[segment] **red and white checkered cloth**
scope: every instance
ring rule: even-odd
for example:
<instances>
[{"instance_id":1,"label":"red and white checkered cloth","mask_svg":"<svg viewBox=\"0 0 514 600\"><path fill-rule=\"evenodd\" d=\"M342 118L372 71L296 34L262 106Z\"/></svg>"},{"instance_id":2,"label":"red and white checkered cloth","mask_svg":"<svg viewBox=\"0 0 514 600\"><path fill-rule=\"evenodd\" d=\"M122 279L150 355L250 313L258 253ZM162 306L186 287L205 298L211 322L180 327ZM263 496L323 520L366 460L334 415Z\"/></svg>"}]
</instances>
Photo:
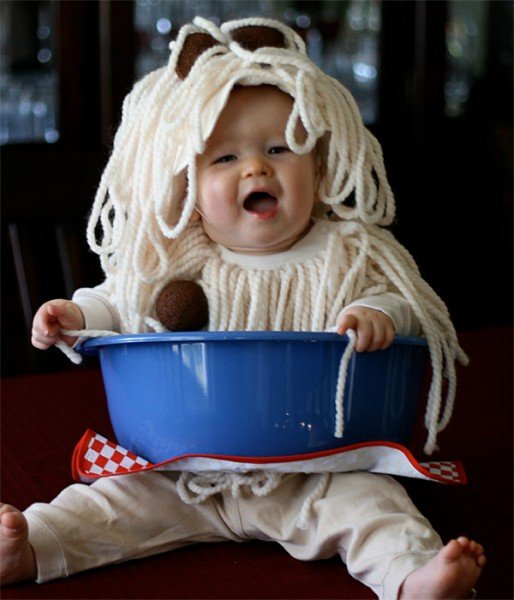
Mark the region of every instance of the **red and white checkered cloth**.
<instances>
[{"instance_id":1,"label":"red and white checkered cloth","mask_svg":"<svg viewBox=\"0 0 514 600\"><path fill-rule=\"evenodd\" d=\"M133 472L152 465L148 461L125 449L117 444L98 434L95 434L89 438L86 452L83 457L84 465L90 474L100 476L111 474L110 475Z\"/></svg>"},{"instance_id":2,"label":"red and white checkered cloth","mask_svg":"<svg viewBox=\"0 0 514 600\"><path fill-rule=\"evenodd\" d=\"M444 461L434 462L419 463L428 470L432 477L446 481L459 483L462 476L462 466L460 462Z\"/></svg>"},{"instance_id":3,"label":"red and white checkered cloth","mask_svg":"<svg viewBox=\"0 0 514 600\"><path fill-rule=\"evenodd\" d=\"M87 430L77 445L73 454L72 465L73 476L76 480L89 483L101 477L116 476L153 469L180 471L226 471L243 472L260 469L281 472L345 472L361 470L423 479L452 484L465 484L467 480L462 464L458 461L434 461L419 463L407 449L399 444L388 442L367 442L326 451L300 455L274 458L258 457L254 458L213 455L190 455L178 456L157 464L152 463L91 430Z\"/></svg>"}]
</instances>

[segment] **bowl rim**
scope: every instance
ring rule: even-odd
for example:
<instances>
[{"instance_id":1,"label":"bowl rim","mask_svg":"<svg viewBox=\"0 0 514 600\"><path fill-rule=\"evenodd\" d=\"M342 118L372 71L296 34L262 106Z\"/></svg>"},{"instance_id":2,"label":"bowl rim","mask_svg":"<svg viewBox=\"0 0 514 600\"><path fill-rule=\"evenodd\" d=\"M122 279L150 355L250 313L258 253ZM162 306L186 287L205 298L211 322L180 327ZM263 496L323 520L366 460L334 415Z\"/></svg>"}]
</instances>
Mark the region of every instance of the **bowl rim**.
<instances>
[{"instance_id":1,"label":"bowl rim","mask_svg":"<svg viewBox=\"0 0 514 600\"><path fill-rule=\"evenodd\" d=\"M75 349L79 353L96 356L101 348L129 344L137 344L149 342L154 343L198 343L231 341L238 342L253 342L258 341L275 342L303 342L307 343L320 342L337 342L347 344L349 336L331 332L265 331L191 331L187 332L155 332L126 334L89 338L79 343ZM395 335L392 345L409 345L427 348L427 342L424 338L409 336Z\"/></svg>"}]
</instances>

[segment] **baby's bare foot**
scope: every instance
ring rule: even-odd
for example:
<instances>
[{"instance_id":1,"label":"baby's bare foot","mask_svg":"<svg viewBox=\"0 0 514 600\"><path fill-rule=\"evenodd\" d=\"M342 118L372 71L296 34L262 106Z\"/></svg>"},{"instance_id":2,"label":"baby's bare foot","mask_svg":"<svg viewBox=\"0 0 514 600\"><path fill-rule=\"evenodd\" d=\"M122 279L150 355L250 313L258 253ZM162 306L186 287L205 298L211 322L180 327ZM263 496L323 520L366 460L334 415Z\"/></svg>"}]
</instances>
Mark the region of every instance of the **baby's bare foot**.
<instances>
[{"instance_id":1,"label":"baby's bare foot","mask_svg":"<svg viewBox=\"0 0 514 600\"><path fill-rule=\"evenodd\" d=\"M0 504L0 581L2 585L13 583L29 579L35 579L37 572L35 559L33 551L28 539L28 524L23 514L15 508L6 504Z\"/></svg>"},{"instance_id":2,"label":"baby's bare foot","mask_svg":"<svg viewBox=\"0 0 514 600\"><path fill-rule=\"evenodd\" d=\"M411 600L424 599L434 600L439 599L454 599L467 598L480 575L486 561L483 549L481 545L464 537L460 537L456 540L452 540L440 550L440 552L425 565L407 576L400 589L399 597Z\"/></svg>"}]
</instances>

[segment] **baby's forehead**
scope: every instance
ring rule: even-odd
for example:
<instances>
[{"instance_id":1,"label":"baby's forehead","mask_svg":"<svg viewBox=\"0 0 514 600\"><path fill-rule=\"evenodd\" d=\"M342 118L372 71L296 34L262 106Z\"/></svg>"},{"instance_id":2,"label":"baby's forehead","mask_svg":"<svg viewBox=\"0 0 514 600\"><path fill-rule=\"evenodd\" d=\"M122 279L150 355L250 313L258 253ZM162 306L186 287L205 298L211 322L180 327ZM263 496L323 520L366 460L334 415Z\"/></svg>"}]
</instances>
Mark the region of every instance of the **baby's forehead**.
<instances>
[{"instance_id":1,"label":"baby's forehead","mask_svg":"<svg viewBox=\"0 0 514 600\"><path fill-rule=\"evenodd\" d=\"M273 85L267 84L245 86L238 84L233 87L230 93L226 104L222 113L226 111L244 110L251 105L258 105L265 104L270 106L277 110L281 109L285 110L289 113L292 109L294 102L292 96Z\"/></svg>"},{"instance_id":2,"label":"baby's forehead","mask_svg":"<svg viewBox=\"0 0 514 600\"><path fill-rule=\"evenodd\" d=\"M261 97L269 96L278 98L281 97L288 99L292 104L293 100L290 94L287 93L275 85L269 83L265 83L254 85L245 85L241 83L237 83L233 87L228 97L243 96L249 97L250 96Z\"/></svg>"},{"instance_id":3,"label":"baby's forehead","mask_svg":"<svg viewBox=\"0 0 514 600\"><path fill-rule=\"evenodd\" d=\"M239 136L245 133L262 133L283 136L293 105L293 99L287 94L273 86L238 86L233 89L229 96L226 104L219 116L209 140L210 143L222 139L228 139L234 136Z\"/></svg>"},{"instance_id":4,"label":"baby's forehead","mask_svg":"<svg viewBox=\"0 0 514 600\"><path fill-rule=\"evenodd\" d=\"M206 149L208 150L216 146L234 144L238 142L255 141L281 141L285 140L286 134L285 122L282 127L279 123L268 124L264 123L232 123L227 127L216 128L206 142Z\"/></svg>"}]
</instances>

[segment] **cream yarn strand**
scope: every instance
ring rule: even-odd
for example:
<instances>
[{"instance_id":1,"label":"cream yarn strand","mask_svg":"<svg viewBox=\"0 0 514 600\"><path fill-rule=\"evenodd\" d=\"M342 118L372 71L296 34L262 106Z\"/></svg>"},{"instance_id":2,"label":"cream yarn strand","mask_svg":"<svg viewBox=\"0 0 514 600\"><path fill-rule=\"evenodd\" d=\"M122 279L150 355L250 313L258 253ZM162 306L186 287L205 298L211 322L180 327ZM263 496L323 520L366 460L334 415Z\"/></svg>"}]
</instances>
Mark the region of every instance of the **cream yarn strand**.
<instances>
[{"instance_id":1,"label":"cream yarn strand","mask_svg":"<svg viewBox=\"0 0 514 600\"><path fill-rule=\"evenodd\" d=\"M335 427L334 436L338 438L343 438L344 420L344 398L349 362L353 355L356 342L356 334L354 330L349 329L346 334L348 338L348 343L342 355L339 368L335 400Z\"/></svg>"},{"instance_id":2,"label":"cream yarn strand","mask_svg":"<svg viewBox=\"0 0 514 600\"><path fill-rule=\"evenodd\" d=\"M280 473L269 471L253 471L248 473L208 472L191 473L187 472L182 472L177 482L177 490L182 501L188 504L200 504L210 497L224 491L230 491L233 498L239 498L242 487L248 487L253 494L259 496L264 496L268 494L280 484L282 477Z\"/></svg>"},{"instance_id":3,"label":"cream yarn strand","mask_svg":"<svg viewBox=\"0 0 514 600\"><path fill-rule=\"evenodd\" d=\"M299 529L306 530L308 526L308 521L312 507L315 501L321 498L326 488L331 474L328 472L317 474L318 482L313 490L305 499L302 505L296 524Z\"/></svg>"},{"instance_id":4,"label":"cream yarn strand","mask_svg":"<svg viewBox=\"0 0 514 600\"><path fill-rule=\"evenodd\" d=\"M61 333L69 336L76 337L83 339L97 337L115 336L120 334L107 330L62 330ZM75 351L74 347L71 347L63 341L59 341L54 345L60 350L75 364L82 364L82 355Z\"/></svg>"}]
</instances>

